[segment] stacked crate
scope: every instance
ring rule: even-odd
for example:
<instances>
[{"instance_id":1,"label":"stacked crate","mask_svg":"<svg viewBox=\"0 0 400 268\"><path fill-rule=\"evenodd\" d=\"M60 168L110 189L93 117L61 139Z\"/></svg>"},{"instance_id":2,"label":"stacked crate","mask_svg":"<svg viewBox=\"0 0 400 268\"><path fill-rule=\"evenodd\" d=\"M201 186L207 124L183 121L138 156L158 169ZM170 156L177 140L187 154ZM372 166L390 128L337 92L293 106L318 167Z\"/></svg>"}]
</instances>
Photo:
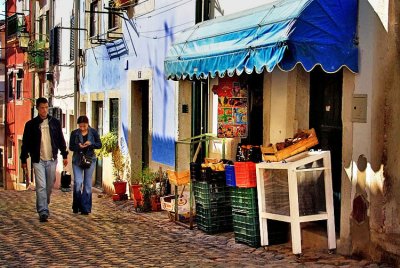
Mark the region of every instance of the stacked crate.
<instances>
[{"instance_id":1,"label":"stacked crate","mask_svg":"<svg viewBox=\"0 0 400 268\"><path fill-rule=\"evenodd\" d=\"M232 174L232 168L227 169L226 184L230 186L237 186L231 188L231 196L234 234L235 234L235 241L243 243L253 247L260 247L260 233L258 207L255 163L251 162L236 162L234 166L234 174ZM288 224L271 220L268 220L269 245L278 244L287 242Z\"/></svg>"},{"instance_id":2,"label":"stacked crate","mask_svg":"<svg viewBox=\"0 0 400 268\"><path fill-rule=\"evenodd\" d=\"M229 187L225 186L225 181L220 178L224 178L225 174L224 172L216 172L202 169L200 178L197 178L193 185L196 207L196 220L198 229L210 234L232 230L232 211L230 193Z\"/></svg>"},{"instance_id":3,"label":"stacked crate","mask_svg":"<svg viewBox=\"0 0 400 268\"><path fill-rule=\"evenodd\" d=\"M247 244L253 247L257 247L260 246L260 237L259 220L258 213L257 192L257 188L238 188L234 187L236 188L231 188L231 200L232 204L233 226L235 237L235 241Z\"/></svg>"}]
</instances>

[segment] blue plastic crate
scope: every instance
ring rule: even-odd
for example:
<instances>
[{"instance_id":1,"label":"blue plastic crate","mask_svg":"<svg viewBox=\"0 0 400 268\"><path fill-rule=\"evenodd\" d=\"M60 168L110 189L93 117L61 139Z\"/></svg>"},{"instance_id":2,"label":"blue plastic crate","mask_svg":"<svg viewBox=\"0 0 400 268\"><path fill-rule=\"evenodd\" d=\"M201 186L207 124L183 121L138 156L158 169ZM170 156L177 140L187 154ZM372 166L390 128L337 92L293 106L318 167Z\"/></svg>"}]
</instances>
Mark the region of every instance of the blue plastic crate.
<instances>
[{"instance_id":1,"label":"blue plastic crate","mask_svg":"<svg viewBox=\"0 0 400 268\"><path fill-rule=\"evenodd\" d=\"M225 171L226 185L236 187L235 170L234 165L228 165L225 167Z\"/></svg>"}]
</instances>

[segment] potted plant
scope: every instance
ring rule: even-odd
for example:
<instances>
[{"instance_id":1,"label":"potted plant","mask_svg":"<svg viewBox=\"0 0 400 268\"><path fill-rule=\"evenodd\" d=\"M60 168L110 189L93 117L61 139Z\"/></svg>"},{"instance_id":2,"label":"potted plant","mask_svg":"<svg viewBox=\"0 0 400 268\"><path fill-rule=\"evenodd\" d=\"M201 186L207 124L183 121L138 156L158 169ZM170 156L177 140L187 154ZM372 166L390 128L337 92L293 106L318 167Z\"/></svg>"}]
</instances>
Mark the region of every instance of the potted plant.
<instances>
[{"instance_id":1,"label":"potted plant","mask_svg":"<svg viewBox=\"0 0 400 268\"><path fill-rule=\"evenodd\" d=\"M130 191L131 199L133 200L135 209L137 210L141 208L143 204L143 197L141 191L140 177L140 173L136 172L132 175L131 168L130 160L127 156L125 159L125 176L126 180L130 182Z\"/></svg>"},{"instance_id":2,"label":"potted plant","mask_svg":"<svg viewBox=\"0 0 400 268\"><path fill-rule=\"evenodd\" d=\"M125 194L126 190L127 181L123 180L122 177L125 167L125 163L124 158L118 143L118 134L115 132L110 132L105 135L101 136L102 148L96 151L97 156L102 157L107 156L111 154L112 167L114 179L113 183L116 194L121 195Z\"/></svg>"},{"instance_id":3,"label":"potted plant","mask_svg":"<svg viewBox=\"0 0 400 268\"><path fill-rule=\"evenodd\" d=\"M143 198L143 211L150 211L152 206L151 205L151 200L152 196L156 194L156 185L155 180L157 176L157 174L152 171L147 167L143 168L139 175L141 187L140 190L142 194Z\"/></svg>"}]
</instances>

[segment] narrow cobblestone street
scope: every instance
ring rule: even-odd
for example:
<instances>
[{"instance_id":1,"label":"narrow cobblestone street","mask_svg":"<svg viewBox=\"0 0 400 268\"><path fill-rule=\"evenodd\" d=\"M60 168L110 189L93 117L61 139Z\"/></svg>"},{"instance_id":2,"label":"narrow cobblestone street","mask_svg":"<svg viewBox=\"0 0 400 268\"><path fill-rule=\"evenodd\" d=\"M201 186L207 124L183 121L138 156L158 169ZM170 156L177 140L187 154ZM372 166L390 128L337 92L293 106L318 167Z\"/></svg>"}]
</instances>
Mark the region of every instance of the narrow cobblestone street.
<instances>
[{"instance_id":1,"label":"narrow cobblestone street","mask_svg":"<svg viewBox=\"0 0 400 268\"><path fill-rule=\"evenodd\" d=\"M301 258L294 256L289 245L272 246L267 249L263 248L255 249L234 242L233 233L208 235L196 230L188 230L169 221L165 212L149 213L135 213L130 201L114 203L111 198L97 193L93 193L93 213L88 216L73 214L71 208L71 193L64 193L58 190L53 191L49 222L43 223L39 222L35 209L35 193L31 191L0 191L0 266L4 267L338 267L390 267L383 265L377 265L364 260L353 260L334 254L328 254L326 250L305 249Z\"/></svg>"}]
</instances>

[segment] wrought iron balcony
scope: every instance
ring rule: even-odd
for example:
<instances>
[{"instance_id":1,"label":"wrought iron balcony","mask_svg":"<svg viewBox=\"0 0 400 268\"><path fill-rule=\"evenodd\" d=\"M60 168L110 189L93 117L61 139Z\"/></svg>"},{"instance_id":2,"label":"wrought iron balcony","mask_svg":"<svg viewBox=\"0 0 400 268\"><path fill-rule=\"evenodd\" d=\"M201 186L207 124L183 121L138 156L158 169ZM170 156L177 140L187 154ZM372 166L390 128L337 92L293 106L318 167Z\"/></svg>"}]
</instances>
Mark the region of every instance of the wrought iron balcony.
<instances>
[{"instance_id":1,"label":"wrought iron balcony","mask_svg":"<svg viewBox=\"0 0 400 268\"><path fill-rule=\"evenodd\" d=\"M17 37L17 35L21 32L25 31L25 27L24 18L21 14L18 14L16 13L12 15L7 17L7 38L10 38Z\"/></svg>"},{"instance_id":2,"label":"wrought iron balcony","mask_svg":"<svg viewBox=\"0 0 400 268\"><path fill-rule=\"evenodd\" d=\"M35 69L40 70L45 68L45 61L49 59L49 50L46 41L33 41L35 42L31 42L28 48L28 60L29 68L31 69Z\"/></svg>"}]
</instances>

